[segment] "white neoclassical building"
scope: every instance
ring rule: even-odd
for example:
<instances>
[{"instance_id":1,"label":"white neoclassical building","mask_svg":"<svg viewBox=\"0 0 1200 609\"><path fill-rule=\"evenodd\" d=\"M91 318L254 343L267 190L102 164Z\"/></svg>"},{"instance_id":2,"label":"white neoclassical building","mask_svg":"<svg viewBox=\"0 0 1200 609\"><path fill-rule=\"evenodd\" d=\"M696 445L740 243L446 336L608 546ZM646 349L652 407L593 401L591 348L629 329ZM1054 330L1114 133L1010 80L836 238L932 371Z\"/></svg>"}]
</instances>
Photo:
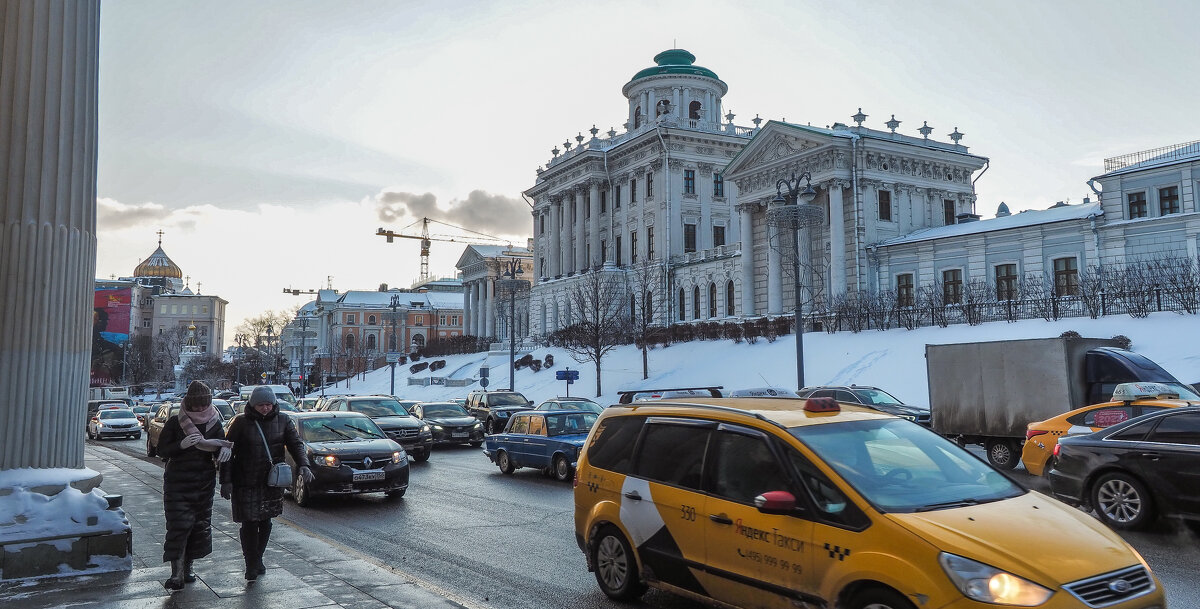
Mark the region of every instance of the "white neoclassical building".
<instances>
[{"instance_id":1,"label":"white neoclassical building","mask_svg":"<svg viewBox=\"0 0 1200 609\"><path fill-rule=\"evenodd\" d=\"M508 340L509 336L509 303L502 284L509 266L514 260L520 270L516 278L534 283L536 274L533 261L532 246L524 248L488 245L468 245L455 265L461 275L464 301L464 333L469 336L492 337ZM518 337L528 336L528 292L523 292L516 304L516 327Z\"/></svg>"}]
</instances>

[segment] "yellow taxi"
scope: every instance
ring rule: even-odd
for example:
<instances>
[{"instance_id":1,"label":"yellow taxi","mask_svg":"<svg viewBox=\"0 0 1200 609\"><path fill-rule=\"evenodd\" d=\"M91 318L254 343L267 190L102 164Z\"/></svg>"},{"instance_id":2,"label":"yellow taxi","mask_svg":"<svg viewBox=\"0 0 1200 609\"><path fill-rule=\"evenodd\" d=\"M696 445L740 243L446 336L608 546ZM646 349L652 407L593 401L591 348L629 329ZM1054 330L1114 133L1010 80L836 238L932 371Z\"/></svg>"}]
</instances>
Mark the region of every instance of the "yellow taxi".
<instances>
[{"instance_id":1,"label":"yellow taxi","mask_svg":"<svg viewBox=\"0 0 1200 609\"><path fill-rule=\"evenodd\" d=\"M1043 476L1048 471L1058 439L1065 436L1091 433L1144 414L1162 409L1193 405L1200 405L1200 396L1196 396L1182 386L1148 382L1121 383L1115 387L1112 401L1086 406L1043 421L1028 424L1021 459L1026 470L1032 475Z\"/></svg>"},{"instance_id":2,"label":"yellow taxi","mask_svg":"<svg viewBox=\"0 0 1200 609\"><path fill-rule=\"evenodd\" d=\"M875 411L839 404L830 398L689 398L683 401L637 403L607 407L593 428L578 462L573 496L576 539L603 593L617 600L636 599L650 586L718 606L765 608L915 609L1016 607L1146 609L1167 607L1160 584L1137 552L1096 519L1046 496L1025 490L970 453L917 424ZM1035 553L1028 552L1028 543L1037 539L1056 539Z\"/></svg>"}]
</instances>

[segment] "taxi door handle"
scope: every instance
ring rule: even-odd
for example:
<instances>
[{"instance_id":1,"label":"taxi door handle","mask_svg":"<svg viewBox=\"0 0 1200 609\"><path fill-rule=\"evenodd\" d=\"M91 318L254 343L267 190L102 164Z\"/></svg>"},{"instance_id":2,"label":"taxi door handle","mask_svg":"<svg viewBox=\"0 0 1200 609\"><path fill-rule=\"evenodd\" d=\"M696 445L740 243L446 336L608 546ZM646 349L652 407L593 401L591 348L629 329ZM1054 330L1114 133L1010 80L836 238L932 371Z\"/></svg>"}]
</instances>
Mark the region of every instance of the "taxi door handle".
<instances>
[{"instance_id":1,"label":"taxi door handle","mask_svg":"<svg viewBox=\"0 0 1200 609\"><path fill-rule=\"evenodd\" d=\"M624 492L624 496L632 500L639 500L643 499L637 491L630 491L625 493Z\"/></svg>"},{"instance_id":2,"label":"taxi door handle","mask_svg":"<svg viewBox=\"0 0 1200 609\"><path fill-rule=\"evenodd\" d=\"M718 524L728 525L734 522L724 514L710 514L709 519Z\"/></svg>"}]
</instances>

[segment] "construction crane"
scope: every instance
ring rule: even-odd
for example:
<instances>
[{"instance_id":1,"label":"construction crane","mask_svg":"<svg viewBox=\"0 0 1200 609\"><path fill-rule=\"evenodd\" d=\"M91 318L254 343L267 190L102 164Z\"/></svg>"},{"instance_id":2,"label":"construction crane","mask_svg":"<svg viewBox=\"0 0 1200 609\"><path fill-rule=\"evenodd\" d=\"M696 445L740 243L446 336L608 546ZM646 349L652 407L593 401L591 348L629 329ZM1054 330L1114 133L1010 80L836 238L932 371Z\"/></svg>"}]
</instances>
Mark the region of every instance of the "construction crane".
<instances>
[{"instance_id":1,"label":"construction crane","mask_svg":"<svg viewBox=\"0 0 1200 609\"><path fill-rule=\"evenodd\" d=\"M401 238L416 239L421 241L420 257L420 272L419 281L425 281L429 279L429 257L431 242L436 241L489 245L503 245L512 248L512 241L431 219L427 217L423 218L403 228L399 232L379 228L375 235L386 237L388 243L394 242L394 238ZM431 234L429 228L431 223L448 227L470 234L465 236L453 235ZM421 227L420 234L416 234L414 229L419 223Z\"/></svg>"},{"instance_id":2,"label":"construction crane","mask_svg":"<svg viewBox=\"0 0 1200 609\"><path fill-rule=\"evenodd\" d=\"M290 294L296 296L303 294L312 295L318 294L320 290L311 290L313 289L304 290L288 287L283 289L283 293ZM327 283L328 287L326 289L332 290L332 276L327 276Z\"/></svg>"}]
</instances>

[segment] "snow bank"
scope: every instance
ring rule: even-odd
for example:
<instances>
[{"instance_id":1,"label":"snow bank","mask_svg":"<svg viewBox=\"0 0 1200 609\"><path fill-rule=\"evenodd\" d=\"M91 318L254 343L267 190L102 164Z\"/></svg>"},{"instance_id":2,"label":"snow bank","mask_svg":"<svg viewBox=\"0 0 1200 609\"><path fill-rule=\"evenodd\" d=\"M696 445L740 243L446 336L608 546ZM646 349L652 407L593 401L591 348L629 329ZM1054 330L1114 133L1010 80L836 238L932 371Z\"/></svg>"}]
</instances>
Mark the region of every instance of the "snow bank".
<instances>
[{"instance_id":1,"label":"snow bank","mask_svg":"<svg viewBox=\"0 0 1200 609\"><path fill-rule=\"evenodd\" d=\"M12 488L14 492L0 497L0 543L41 538L73 536L102 533L119 533L130 529L123 510L109 510L105 494L98 488L86 493L68 485L79 478L82 472L90 472L91 476L96 476L91 470L67 469L43 469L21 468L0 471L0 488ZM64 490L52 496L48 496L28 490L34 486L68 484ZM8 546L11 551L21 546Z\"/></svg>"}]
</instances>

